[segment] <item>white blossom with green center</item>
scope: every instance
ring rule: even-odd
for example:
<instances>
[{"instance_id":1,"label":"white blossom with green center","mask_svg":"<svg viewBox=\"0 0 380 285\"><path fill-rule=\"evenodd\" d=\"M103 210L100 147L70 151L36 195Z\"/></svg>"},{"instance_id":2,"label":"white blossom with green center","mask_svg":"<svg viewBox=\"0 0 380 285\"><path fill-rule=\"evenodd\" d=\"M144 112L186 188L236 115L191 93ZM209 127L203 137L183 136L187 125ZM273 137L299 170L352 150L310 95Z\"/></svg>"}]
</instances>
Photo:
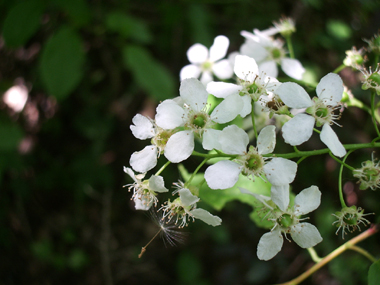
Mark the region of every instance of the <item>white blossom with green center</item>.
<instances>
[{"instance_id":1,"label":"white blossom with green center","mask_svg":"<svg viewBox=\"0 0 380 285\"><path fill-rule=\"evenodd\" d=\"M247 56L237 55L235 58L234 71L238 79L239 84L235 84L223 82L210 82L207 86L207 91L211 94L219 98L226 98L233 95L239 94L244 102L244 106L240 112L240 116L244 117L251 113L252 109L251 101L257 101L262 95L266 96L271 92L272 92L281 84L277 79L264 75L263 73L259 74L258 66L255 60Z\"/></svg>"},{"instance_id":2,"label":"white blossom with green center","mask_svg":"<svg viewBox=\"0 0 380 285\"><path fill-rule=\"evenodd\" d=\"M247 133L235 125L231 125L223 129L219 137L221 148L220 150L227 154L238 155L234 161L228 160L222 160L207 168L205 172L205 180L211 189L226 189L234 186L238 180L241 173L254 179L256 177L266 177L272 185L272 191L281 193L286 192L288 196L288 188L284 187L293 181L297 170L297 165L295 162L281 158L272 158L270 161L261 155L272 153L274 149L276 141L275 126L268 126L262 129L257 139L257 147L250 146L247 152L247 148L249 141Z\"/></svg>"},{"instance_id":3,"label":"white blossom with green center","mask_svg":"<svg viewBox=\"0 0 380 285\"><path fill-rule=\"evenodd\" d=\"M252 33L242 30L241 35L246 38L246 42L241 46L240 51L241 54L250 56L256 60L259 66L260 72L265 72L269 76L277 78L278 74L278 69L277 65L280 65L285 74L296 79L301 80L305 70L300 62L296 59L286 57L286 53L283 47L283 42L277 39L275 39L256 29Z\"/></svg>"},{"instance_id":4,"label":"white blossom with green center","mask_svg":"<svg viewBox=\"0 0 380 285\"><path fill-rule=\"evenodd\" d=\"M187 65L181 69L180 73L180 77L181 81L187 78L197 78L201 77L200 80L204 85L213 80L213 74L220 79L228 79L232 77L233 73L231 65L227 59L223 59L226 55L229 45L229 41L227 37L223 36L218 36L214 39L215 40L209 51L204 45L198 43L191 46L187 52L188 59L191 64Z\"/></svg>"},{"instance_id":5,"label":"white blossom with green center","mask_svg":"<svg viewBox=\"0 0 380 285\"><path fill-rule=\"evenodd\" d=\"M125 185L124 187L128 187L128 191L133 190L133 194L131 199L133 199L135 203L135 208L138 210L148 210L153 204L156 206L158 201L157 197L157 193L169 192L165 187L163 177L159 176L152 175L148 180L141 180L145 177L145 173L135 175L131 168L124 167L124 172L128 174L134 181L134 183Z\"/></svg>"},{"instance_id":6,"label":"white blossom with green center","mask_svg":"<svg viewBox=\"0 0 380 285\"><path fill-rule=\"evenodd\" d=\"M212 134L214 134L212 127L215 123L226 123L232 121L239 113L242 108L243 104L242 100L238 94L229 97L224 100L213 110L211 114L208 114L209 107L207 103L208 93L201 82L194 78L182 80L180 88L180 97L179 103L174 100L166 100L157 107L156 124L161 128L167 130L175 129L182 126L184 129L170 136L165 147L164 154L167 159L175 164L188 158L194 150L194 134L201 138L204 133L209 131Z\"/></svg>"},{"instance_id":7,"label":"white blossom with green center","mask_svg":"<svg viewBox=\"0 0 380 285\"><path fill-rule=\"evenodd\" d=\"M300 222L308 218L300 218L300 216L310 213L319 207L321 200L321 193L317 186L312 186L303 190L295 197L294 206L290 208L288 207L289 203L287 203L285 209L283 209L283 205L279 204L274 201L278 208L271 208L267 203L263 204L271 209L271 213L268 218L274 222L275 224L271 231L263 235L260 240L257 249L257 255L260 260L270 260L281 250L283 243L283 239L282 232L288 240L286 235L290 234L293 240L302 248L309 248L314 246L322 241L322 238L318 230L314 225L304 222ZM247 189L244 193L250 193Z\"/></svg>"},{"instance_id":8,"label":"white blossom with green center","mask_svg":"<svg viewBox=\"0 0 380 285\"><path fill-rule=\"evenodd\" d=\"M282 133L286 143L294 146L302 144L310 138L313 132L314 124L318 127L322 126L322 130L320 134L321 141L330 149L333 154L339 157L343 157L347 152L330 126L341 116L335 115L334 112L339 106L338 104L342 98L343 90L343 83L338 74L329 73L321 79L317 86L316 91L318 97L311 100L307 92L298 84L291 82L283 83L275 92L287 106L292 108L299 109L306 108L306 113L299 113L286 123L284 125L282 129Z\"/></svg>"}]
</instances>

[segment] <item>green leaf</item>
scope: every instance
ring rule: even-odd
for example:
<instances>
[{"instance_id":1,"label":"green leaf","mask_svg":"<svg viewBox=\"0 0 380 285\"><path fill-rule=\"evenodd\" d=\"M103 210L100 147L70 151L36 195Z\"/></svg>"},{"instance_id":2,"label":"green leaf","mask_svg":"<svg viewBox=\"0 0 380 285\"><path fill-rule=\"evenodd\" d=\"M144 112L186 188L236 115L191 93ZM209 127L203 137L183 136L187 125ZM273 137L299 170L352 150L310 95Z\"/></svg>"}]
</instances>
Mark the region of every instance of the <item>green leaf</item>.
<instances>
[{"instance_id":1,"label":"green leaf","mask_svg":"<svg viewBox=\"0 0 380 285\"><path fill-rule=\"evenodd\" d=\"M80 27L81 27L89 23L91 19L91 12L87 3L83 0L53 0L56 5L62 9L63 9L66 14L70 20L75 26Z\"/></svg>"},{"instance_id":2,"label":"green leaf","mask_svg":"<svg viewBox=\"0 0 380 285\"><path fill-rule=\"evenodd\" d=\"M125 14L121 12L111 12L106 15L105 22L106 26L109 30L117 33L121 36L125 38L130 38L139 42L144 43L148 43L152 41L152 36L145 22L131 16Z\"/></svg>"},{"instance_id":3,"label":"green leaf","mask_svg":"<svg viewBox=\"0 0 380 285\"><path fill-rule=\"evenodd\" d=\"M75 89L83 75L83 66L85 59L85 55L82 46L82 41L76 32L67 27L62 27L59 31L48 40L42 52L40 60L40 75L45 86L48 92L59 100L63 100Z\"/></svg>"},{"instance_id":4,"label":"green leaf","mask_svg":"<svg viewBox=\"0 0 380 285\"><path fill-rule=\"evenodd\" d=\"M32 37L39 27L41 21L41 17L44 9L44 3L40 0L28 0L20 3L12 7L4 21L3 29L2 32L6 45L10 47L18 47L23 45Z\"/></svg>"},{"instance_id":5,"label":"green leaf","mask_svg":"<svg viewBox=\"0 0 380 285\"><path fill-rule=\"evenodd\" d=\"M0 150L3 151L8 151L17 149L19 143L23 137L24 135L23 130L16 124L15 123L5 119L1 119L0 122Z\"/></svg>"},{"instance_id":6,"label":"green leaf","mask_svg":"<svg viewBox=\"0 0 380 285\"><path fill-rule=\"evenodd\" d=\"M167 69L153 58L147 50L142 47L130 45L124 48L123 51L123 60L125 65L132 73L137 84L156 100L159 101L174 97L174 79Z\"/></svg>"},{"instance_id":7,"label":"green leaf","mask_svg":"<svg viewBox=\"0 0 380 285\"><path fill-rule=\"evenodd\" d=\"M380 259L379 259L370 266L368 273L368 285L375 285L379 284L380 276Z\"/></svg>"},{"instance_id":8,"label":"green leaf","mask_svg":"<svg viewBox=\"0 0 380 285\"><path fill-rule=\"evenodd\" d=\"M327 23L327 30L329 34L338 39L344 40L350 38L352 33L352 32L349 26L345 23L341 21L337 20L329 20Z\"/></svg>"}]
</instances>

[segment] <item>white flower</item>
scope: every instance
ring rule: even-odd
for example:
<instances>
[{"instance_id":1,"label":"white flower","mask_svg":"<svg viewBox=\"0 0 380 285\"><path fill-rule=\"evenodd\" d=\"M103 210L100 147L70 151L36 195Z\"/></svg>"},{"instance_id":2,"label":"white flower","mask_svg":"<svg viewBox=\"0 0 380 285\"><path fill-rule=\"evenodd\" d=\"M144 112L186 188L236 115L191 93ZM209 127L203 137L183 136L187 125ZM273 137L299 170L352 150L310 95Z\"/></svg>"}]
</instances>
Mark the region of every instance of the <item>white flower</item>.
<instances>
[{"instance_id":1,"label":"white flower","mask_svg":"<svg viewBox=\"0 0 380 285\"><path fill-rule=\"evenodd\" d=\"M192 218L193 222L195 218L199 219L208 224L214 226L220 225L222 220L217 216L211 214L207 211L203 209L196 208L196 203L200 200L197 196L192 194L190 190L185 187L183 182L179 181L177 184L176 182L177 190L172 193L174 194L178 193L180 196L173 201L167 201L159 210L163 210L163 218L167 218L170 222L174 216L176 217L175 224L177 224L180 228L188 225L188 224Z\"/></svg>"},{"instance_id":2,"label":"white flower","mask_svg":"<svg viewBox=\"0 0 380 285\"><path fill-rule=\"evenodd\" d=\"M239 95L230 96L221 102L213 111L209 116L208 111L208 107L207 102L208 94L203 84L193 77L182 81L180 88L180 96L184 104L179 104L173 100L166 100L157 107L156 122L159 127L166 130L174 129L178 127L184 127L185 129L174 134L169 138L164 150L164 154L167 159L175 164L188 158L194 150L194 133L200 137L206 132L212 133L212 126L216 123L226 123L234 119L242 109L243 103Z\"/></svg>"},{"instance_id":3,"label":"white flower","mask_svg":"<svg viewBox=\"0 0 380 285\"><path fill-rule=\"evenodd\" d=\"M283 42L277 39L274 39L266 34L255 29L254 34L242 30L241 35L246 38L246 42L240 47L240 53L254 58L259 63L259 70L265 72L268 76L277 77L278 73L277 65L280 65L285 74L300 81L305 70L302 65L298 60L285 57L286 53L283 47Z\"/></svg>"},{"instance_id":4,"label":"white flower","mask_svg":"<svg viewBox=\"0 0 380 285\"><path fill-rule=\"evenodd\" d=\"M207 168L205 172L205 180L211 189L226 189L235 185L239 178L239 174L242 173L247 176L256 177L265 176L272 185L272 191L284 192L289 190L283 187L293 181L297 170L297 165L295 162L281 158L273 158L267 163L262 155L273 152L275 145L275 126L268 126L262 129L257 139L257 147L250 146L249 150L247 151L249 140L248 135L234 124L223 129L222 133L220 134L219 139L222 151L227 154L238 155L234 161L226 160L222 160Z\"/></svg>"},{"instance_id":5,"label":"white flower","mask_svg":"<svg viewBox=\"0 0 380 285\"><path fill-rule=\"evenodd\" d=\"M285 142L294 146L299 145L306 141L311 137L315 123L318 127L323 126L320 136L322 141L331 151L336 156L341 157L345 155L346 151L335 133L330 126L330 125L336 122L334 120L339 119L339 116L335 115L334 111L340 107L338 104L342 98L343 90L343 84L341 79L338 74L329 73L321 79L316 89L317 96L311 100L309 96L303 88L296 83L288 82L281 85L275 92L287 106L298 109L307 108L305 112L309 114L300 113L283 125L282 131Z\"/></svg>"},{"instance_id":6,"label":"white flower","mask_svg":"<svg viewBox=\"0 0 380 285\"><path fill-rule=\"evenodd\" d=\"M159 176L152 175L148 180L141 180L145 177L145 173L135 175L131 168L124 167L124 172L128 174L134 181L134 183L125 185L124 187L128 187L128 191L133 190L133 194L131 199L133 199L135 203L135 208L138 210L148 210L153 204L156 206L158 201L157 196L156 198L157 193L169 192L165 187L163 177Z\"/></svg>"},{"instance_id":7,"label":"white flower","mask_svg":"<svg viewBox=\"0 0 380 285\"><path fill-rule=\"evenodd\" d=\"M198 43L191 46L187 52L187 57L191 64L186 66L181 69L180 73L180 77L181 81L187 78L197 78L201 75L200 81L205 85L209 82L213 80L213 74L220 79L227 79L231 78L233 74L231 65L227 59L222 60L226 55L229 44L228 38L224 36L218 36L214 39L215 40L209 51L204 45Z\"/></svg>"},{"instance_id":8,"label":"white flower","mask_svg":"<svg viewBox=\"0 0 380 285\"><path fill-rule=\"evenodd\" d=\"M152 145L146 146L143 150L136 152L132 153L130 160L130 164L133 169L138 172L144 173L152 169L156 166L158 157L164 150L167 142L170 137L174 132L170 130L165 130L157 126L153 120L144 116L137 114L133 117L132 121L134 125L131 125L130 128L134 136L139 139L143 140L151 138Z\"/></svg>"},{"instance_id":9,"label":"white flower","mask_svg":"<svg viewBox=\"0 0 380 285\"><path fill-rule=\"evenodd\" d=\"M262 73L259 76L259 70L255 59L242 55L237 55L235 58L234 72L239 79L239 85L230 83L220 82L211 82L207 84L207 91L215 96L219 98L227 98L233 95L239 94L244 103L244 106L239 114L244 117L251 113L252 109L251 101L257 101L261 95L268 95L268 92L273 92L280 84L277 79L266 76Z\"/></svg>"},{"instance_id":10,"label":"white flower","mask_svg":"<svg viewBox=\"0 0 380 285\"><path fill-rule=\"evenodd\" d=\"M290 234L294 241L302 248L309 248L314 246L322 241L322 238L317 228L310 223L300 222L305 219L300 219L300 215L305 215L318 208L320 204L321 194L317 186L312 186L300 192L295 198L294 206L288 209L288 205L286 206L286 210L282 210L278 204L274 201L280 209L274 209L272 212L272 218L269 219L276 223L275 224L271 231L262 236L259 242L257 250L257 255L260 260L268 260L272 258L281 250L283 243L282 232L288 240L286 235Z\"/></svg>"}]
</instances>

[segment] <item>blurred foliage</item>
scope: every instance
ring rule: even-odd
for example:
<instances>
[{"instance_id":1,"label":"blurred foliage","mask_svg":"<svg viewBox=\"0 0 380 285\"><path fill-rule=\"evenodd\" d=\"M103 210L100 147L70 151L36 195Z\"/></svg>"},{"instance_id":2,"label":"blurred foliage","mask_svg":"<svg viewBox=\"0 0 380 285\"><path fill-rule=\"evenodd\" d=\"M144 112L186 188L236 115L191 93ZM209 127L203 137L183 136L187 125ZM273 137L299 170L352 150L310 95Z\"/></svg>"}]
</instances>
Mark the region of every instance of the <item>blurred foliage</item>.
<instances>
[{"instance_id":1,"label":"blurred foliage","mask_svg":"<svg viewBox=\"0 0 380 285\"><path fill-rule=\"evenodd\" d=\"M317 80L341 64L347 50L355 45L359 48L365 44L362 39L371 37L379 29L380 3L372 0L348 1L321 0L283 1L214 0L202 1L146 0L136 1L92 0L0 0L0 93L21 82L30 92L23 111L18 113L0 102L0 279L2 284L161 284L263 284L286 281L302 272L312 264L306 253L292 243L285 242L282 252L270 262L259 261L256 256L256 244L265 230L257 228L249 217L253 207L237 201L230 202L232 193L225 191L219 202L226 205L219 214L223 219L223 226L212 228L199 222L189 227L190 234L185 244L164 249L161 241L154 241L141 260L137 258L140 248L147 243L158 229L143 213L135 211L128 192L122 185L127 183L122 169L134 151L142 149L145 143L134 138L128 128L136 111L152 117L158 102L178 95L179 69L187 63L186 50L196 42L210 46L215 36L224 33L231 41L229 52L238 50L243 41L240 30L266 29L283 14L296 19L297 31L293 38L295 54ZM312 184L319 186L327 203L313 217L325 241L315 248L322 256L343 243L331 225L331 215L340 206L337 194L337 165L328 157L315 157L300 165L293 191L297 193ZM307 284L358 284L366 281L370 263L355 253L346 254L313 275ZM369 141L372 131L370 119L365 113L353 108L344 113L344 124L353 129L337 131L343 142ZM350 173L344 174L346 194L369 212L379 213L379 191L359 191ZM369 150L352 154L348 160L351 165L358 166L372 155ZM351 89L359 80L352 71L347 69L340 73L344 81ZM167 186L178 179L179 171L171 166L165 179ZM375 236L362 246L368 250L379 253L380 247ZM205 206L208 199L215 199L216 192L210 193L202 192ZM354 88L361 100L369 102L364 92ZM304 149L321 147L320 143L310 142ZM276 150L287 151L286 146L277 145Z\"/></svg>"}]
</instances>

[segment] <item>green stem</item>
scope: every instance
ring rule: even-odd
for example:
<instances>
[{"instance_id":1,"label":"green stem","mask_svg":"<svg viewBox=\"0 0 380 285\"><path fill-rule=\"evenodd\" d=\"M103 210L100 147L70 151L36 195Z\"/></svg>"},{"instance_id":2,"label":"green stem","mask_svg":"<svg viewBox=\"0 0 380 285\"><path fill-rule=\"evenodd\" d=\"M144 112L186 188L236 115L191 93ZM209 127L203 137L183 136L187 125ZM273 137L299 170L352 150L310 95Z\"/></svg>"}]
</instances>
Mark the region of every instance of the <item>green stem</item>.
<instances>
[{"instance_id":1,"label":"green stem","mask_svg":"<svg viewBox=\"0 0 380 285\"><path fill-rule=\"evenodd\" d=\"M345 156L343 160L342 162L341 160L341 165L339 173L339 182L338 180L339 188L339 196L342 208L346 208L347 206L345 203L344 199L342 183L342 179L343 167L345 165L345 161L350 153L354 151L352 150L350 150ZM335 159L335 158L336 157L332 155L330 151L330 156ZM352 167L349 169L354 170ZM339 163L339 159L336 159L338 161Z\"/></svg>"},{"instance_id":2,"label":"green stem","mask_svg":"<svg viewBox=\"0 0 380 285\"><path fill-rule=\"evenodd\" d=\"M377 136L380 137L380 133L378 128L377 123L375 119L375 98L376 94L375 91L371 91L371 111L372 119L375 129L377 133Z\"/></svg>"},{"instance_id":3,"label":"green stem","mask_svg":"<svg viewBox=\"0 0 380 285\"><path fill-rule=\"evenodd\" d=\"M375 225L370 228L364 232L347 242L332 252L302 274L294 279L288 282L280 284L278 285L296 285L300 283L329 262L341 254L345 251L352 248L355 244L364 240L378 232L379 228L378 225Z\"/></svg>"},{"instance_id":4,"label":"green stem","mask_svg":"<svg viewBox=\"0 0 380 285\"><path fill-rule=\"evenodd\" d=\"M333 73L338 73L346 67L347 66L343 64L341 65L334 70Z\"/></svg>"},{"instance_id":5,"label":"green stem","mask_svg":"<svg viewBox=\"0 0 380 285\"><path fill-rule=\"evenodd\" d=\"M343 166L344 166L351 170L352 171L356 170L355 169L355 168L349 165L344 162L346 158L346 156L343 161L334 156L331 152L329 153L332 158L336 161ZM352 152L351 150L349 153Z\"/></svg>"},{"instance_id":6,"label":"green stem","mask_svg":"<svg viewBox=\"0 0 380 285\"><path fill-rule=\"evenodd\" d=\"M168 161L156 172L155 176L156 176L160 175L163 170L172 162Z\"/></svg>"},{"instance_id":7,"label":"green stem","mask_svg":"<svg viewBox=\"0 0 380 285\"><path fill-rule=\"evenodd\" d=\"M369 252L360 247L356 246L353 246L349 249L356 251L360 253L364 256L368 258L372 263L375 262L376 262L376 258L372 256Z\"/></svg>"},{"instance_id":8,"label":"green stem","mask_svg":"<svg viewBox=\"0 0 380 285\"><path fill-rule=\"evenodd\" d=\"M288 49L290 57L290 58L294 59L295 58L294 53L293 47L291 39L291 35L289 35L285 36L285 37L287 44Z\"/></svg>"},{"instance_id":9,"label":"green stem","mask_svg":"<svg viewBox=\"0 0 380 285\"><path fill-rule=\"evenodd\" d=\"M210 158L205 158L198 166L192 174L188 181L187 180L186 185L190 184L192 180L195 176L199 170L209 159Z\"/></svg>"},{"instance_id":10,"label":"green stem","mask_svg":"<svg viewBox=\"0 0 380 285\"><path fill-rule=\"evenodd\" d=\"M213 154L206 154L195 151L194 152L193 150L192 155L206 158L210 159L212 158L216 158L223 157L232 158L232 159L237 157L239 155L233 155L221 153Z\"/></svg>"},{"instance_id":11,"label":"green stem","mask_svg":"<svg viewBox=\"0 0 380 285\"><path fill-rule=\"evenodd\" d=\"M255 101L251 100L251 104L252 108L251 115L252 123L255 135L256 140L258 136L256 128L254 114L255 116L254 109L255 107L254 102Z\"/></svg>"},{"instance_id":12,"label":"green stem","mask_svg":"<svg viewBox=\"0 0 380 285\"><path fill-rule=\"evenodd\" d=\"M317 263L321 261L323 259L321 258L320 258L313 247L309 247L311 248L307 248L308 251L313 261Z\"/></svg>"}]
</instances>

